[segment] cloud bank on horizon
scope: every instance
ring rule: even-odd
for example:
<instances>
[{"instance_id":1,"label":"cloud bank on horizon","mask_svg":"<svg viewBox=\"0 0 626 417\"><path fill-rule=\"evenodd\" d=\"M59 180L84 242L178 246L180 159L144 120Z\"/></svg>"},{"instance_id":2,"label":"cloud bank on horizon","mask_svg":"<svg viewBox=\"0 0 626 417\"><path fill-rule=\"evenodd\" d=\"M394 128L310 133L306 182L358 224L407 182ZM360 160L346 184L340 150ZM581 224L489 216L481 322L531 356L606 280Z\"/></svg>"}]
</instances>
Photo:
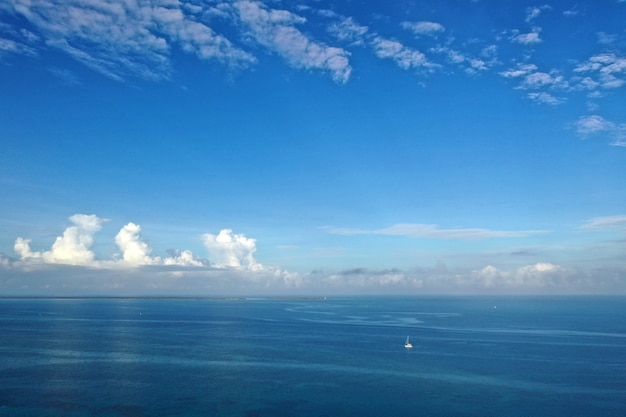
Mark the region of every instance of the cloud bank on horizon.
<instances>
[{"instance_id":1,"label":"cloud bank on horizon","mask_svg":"<svg viewBox=\"0 0 626 417\"><path fill-rule=\"evenodd\" d=\"M308 273L293 273L278 267L264 265L255 260L256 240L223 228L217 235L206 233L201 236L209 258L200 258L188 250L172 250L169 257L152 256L152 249L141 235L141 226L130 222L122 227L114 238L119 251L110 260L98 260L93 250L94 236L107 221L95 215L76 214L68 218L72 224L56 239L48 251L32 251L30 239L19 237L15 240L14 249L17 259L0 254L0 290L9 295L33 294L42 295L97 295L196 295L337 293L354 294L403 294L407 292L427 294L473 294L477 293L510 294L581 294L626 293L626 282L622 275L626 269L596 271L564 267L548 262L540 262L509 269L503 269L490 265L471 270L451 269L440 263L433 268L393 269L377 270L358 268L340 271L312 271ZM438 239L462 239L516 238L530 232L490 232L484 229L454 229L447 232L428 225L401 225L373 232L397 234L408 226L408 236ZM592 218L578 228L588 230L625 229L626 215ZM363 231L338 231L329 228L328 233L368 233ZM20 285L16 286L15 279L21 280ZM50 266L59 267L51 271Z\"/></svg>"},{"instance_id":2,"label":"cloud bank on horizon","mask_svg":"<svg viewBox=\"0 0 626 417\"><path fill-rule=\"evenodd\" d=\"M423 81L432 73L447 74L459 69L471 77L492 72L506 79L529 100L554 108L578 96L590 100L589 114L583 114L571 123L581 138L605 133L613 146L626 146L626 120L614 120L597 113L597 102L621 88L626 82L626 57L623 52L624 34L599 31L588 35L596 39L584 39L599 44L602 50L587 56L567 56L558 61L534 58L549 41L545 33L559 31L559 25L576 27L582 19L587 19L594 11L578 7L566 7L546 4L510 12L521 17L516 27L499 27L489 32L467 32L467 27L454 27L435 21L426 20L389 22L382 18L369 18L367 25L360 23L343 4L301 3L294 5L278 1L211 1L204 3L176 0L155 2L92 0L11 0L0 5L0 15L13 19L0 25L0 60L11 54L35 58L49 50L59 51L106 77L120 81L139 79L158 81L170 80L175 70L174 53L179 50L200 60L220 64L234 71L241 71L258 66L264 54L277 55L293 68L327 74L337 84L348 83L357 69L351 58L353 51L368 51L378 58L394 62L400 69L414 72ZM615 0L601 6L613 5L615 13L623 12L623 3ZM69 72L56 69L59 76L75 79ZM14 20L28 23L20 27Z\"/></svg>"}]
</instances>

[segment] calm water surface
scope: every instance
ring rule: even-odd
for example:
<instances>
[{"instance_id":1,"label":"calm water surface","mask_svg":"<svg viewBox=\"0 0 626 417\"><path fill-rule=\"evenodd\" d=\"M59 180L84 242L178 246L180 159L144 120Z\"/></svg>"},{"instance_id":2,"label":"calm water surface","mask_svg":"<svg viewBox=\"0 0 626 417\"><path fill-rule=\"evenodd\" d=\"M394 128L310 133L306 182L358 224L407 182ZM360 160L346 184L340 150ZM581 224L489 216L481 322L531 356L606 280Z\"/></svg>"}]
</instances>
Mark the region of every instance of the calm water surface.
<instances>
[{"instance_id":1,"label":"calm water surface","mask_svg":"<svg viewBox=\"0 0 626 417\"><path fill-rule=\"evenodd\" d=\"M626 299L614 297L382 298L281 299L0 299L0 416L139 416L513 416L625 416L626 405ZM405 336L410 335L414 349L404 349Z\"/></svg>"}]
</instances>

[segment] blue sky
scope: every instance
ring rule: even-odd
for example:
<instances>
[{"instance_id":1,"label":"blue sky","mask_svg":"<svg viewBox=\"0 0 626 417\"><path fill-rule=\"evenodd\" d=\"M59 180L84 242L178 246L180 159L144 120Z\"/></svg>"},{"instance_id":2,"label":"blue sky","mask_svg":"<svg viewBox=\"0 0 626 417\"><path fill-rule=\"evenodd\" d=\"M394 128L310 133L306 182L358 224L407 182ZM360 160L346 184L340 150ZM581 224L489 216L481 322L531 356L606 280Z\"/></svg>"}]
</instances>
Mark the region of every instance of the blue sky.
<instances>
[{"instance_id":1,"label":"blue sky","mask_svg":"<svg viewBox=\"0 0 626 417\"><path fill-rule=\"evenodd\" d=\"M192 1L12 0L0 4L0 193L0 293L7 295L141 295L469 293L626 293L626 120L624 109L626 74L626 1L507 2L479 0L375 2Z\"/></svg>"}]
</instances>

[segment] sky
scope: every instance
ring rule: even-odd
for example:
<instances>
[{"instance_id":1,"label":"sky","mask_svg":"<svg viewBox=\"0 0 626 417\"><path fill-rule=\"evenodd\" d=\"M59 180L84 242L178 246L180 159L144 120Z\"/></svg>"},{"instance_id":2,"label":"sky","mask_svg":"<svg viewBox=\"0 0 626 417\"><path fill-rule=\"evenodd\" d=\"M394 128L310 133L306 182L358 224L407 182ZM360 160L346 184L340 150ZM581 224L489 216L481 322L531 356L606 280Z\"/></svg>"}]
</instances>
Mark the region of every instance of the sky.
<instances>
[{"instance_id":1,"label":"sky","mask_svg":"<svg viewBox=\"0 0 626 417\"><path fill-rule=\"evenodd\" d=\"M0 295L204 295L467 294L626 294L626 0L564 1L434 0L380 2L349 0L258 1L178 0L7 0L0 7Z\"/></svg>"}]
</instances>

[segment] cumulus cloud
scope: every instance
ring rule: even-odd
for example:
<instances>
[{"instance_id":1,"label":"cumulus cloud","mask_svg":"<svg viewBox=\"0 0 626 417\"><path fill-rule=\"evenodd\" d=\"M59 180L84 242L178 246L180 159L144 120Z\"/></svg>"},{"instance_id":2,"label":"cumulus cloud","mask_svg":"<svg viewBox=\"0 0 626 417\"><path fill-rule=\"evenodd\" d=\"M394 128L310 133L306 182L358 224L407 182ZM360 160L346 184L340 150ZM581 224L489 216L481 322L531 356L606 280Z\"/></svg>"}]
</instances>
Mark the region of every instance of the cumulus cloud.
<instances>
[{"instance_id":1,"label":"cumulus cloud","mask_svg":"<svg viewBox=\"0 0 626 417\"><path fill-rule=\"evenodd\" d=\"M240 1L233 4L240 19L250 30L251 35L262 45L284 57L291 65L297 68L325 70L329 72L334 81L341 83L348 82L352 69L349 63L349 52L341 48L329 46L311 39L298 30L295 25L305 23L306 19L285 10L267 9L262 3L254 1Z\"/></svg>"},{"instance_id":2,"label":"cumulus cloud","mask_svg":"<svg viewBox=\"0 0 626 417\"><path fill-rule=\"evenodd\" d=\"M152 249L147 243L143 241L140 234L141 230L140 226L133 223L129 223L123 227L115 237L115 241L122 252L122 261L130 266L149 265L158 262L158 259L152 259L150 256Z\"/></svg>"},{"instance_id":3,"label":"cumulus cloud","mask_svg":"<svg viewBox=\"0 0 626 417\"><path fill-rule=\"evenodd\" d=\"M23 261L42 261L46 263L53 263L73 265L93 265L95 254L91 249L93 242L93 234L101 229L102 225L106 220L99 218L94 215L77 214L70 217L70 221L75 225L67 228L64 232L62 236L57 237L52 246L51 250L42 252L33 252L30 247L30 239L17 238L14 245L14 249Z\"/></svg>"},{"instance_id":4,"label":"cumulus cloud","mask_svg":"<svg viewBox=\"0 0 626 417\"><path fill-rule=\"evenodd\" d=\"M222 229L218 235L206 234L202 236L204 244L208 251L212 262L216 267L243 269L255 271L262 270L263 266L254 260L254 254L256 251L256 240L249 238L242 234L235 234L229 229Z\"/></svg>"},{"instance_id":5,"label":"cumulus cloud","mask_svg":"<svg viewBox=\"0 0 626 417\"><path fill-rule=\"evenodd\" d=\"M145 266L209 267L209 261L197 257L189 250L180 251L172 249L170 257L153 256L151 247L141 236L142 227L132 222L122 227L115 237L115 241L121 253L110 260L97 260L92 248L94 241L93 235L101 229L106 220L93 215L75 214L69 219L74 225L65 229L62 236L57 237L49 251L32 251L31 246L31 239L18 237L14 244L14 250L19 258L16 264L23 265L37 265L54 264L75 265L103 269L135 268ZM229 267L242 269L246 266L261 267L253 260L254 249L240 265L229 265Z\"/></svg>"},{"instance_id":6,"label":"cumulus cloud","mask_svg":"<svg viewBox=\"0 0 626 417\"><path fill-rule=\"evenodd\" d=\"M424 238L457 239L478 239L523 237L546 232L541 230L519 231L501 231L477 228L461 228L441 229L437 225L429 224L398 224L382 229L368 230L325 227L324 229L330 233L342 235L364 235L368 234L375 235L387 235L404 236Z\"/></svg>"}]
</instances>

